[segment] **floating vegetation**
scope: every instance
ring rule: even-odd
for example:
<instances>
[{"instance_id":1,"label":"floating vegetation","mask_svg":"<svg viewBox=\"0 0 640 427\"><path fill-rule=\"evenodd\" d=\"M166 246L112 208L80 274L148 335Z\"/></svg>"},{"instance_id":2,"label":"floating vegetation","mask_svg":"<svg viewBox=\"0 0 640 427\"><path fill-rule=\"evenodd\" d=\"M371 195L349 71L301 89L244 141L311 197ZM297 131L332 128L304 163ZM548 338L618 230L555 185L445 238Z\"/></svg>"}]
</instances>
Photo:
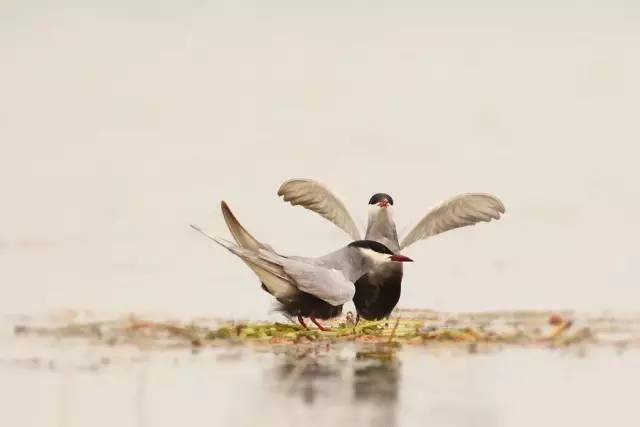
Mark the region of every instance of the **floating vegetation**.
<instances>
[{"instance_id":1,"label":"floating vegetation","mask_svg":"<svg viewBox=\"0 0 640 427\"><path fill-rule=\"evenodd\" d=\"M481 346L563 347L581 343L598 344L611 344L628 347L640 341L640 323L622 319L618 321L614 318L596 318L577 320L572 313L521 312L449 314L426 311L408 311L400 311L387 321L362 322L354 326L350 316L332 323L329 330L325 332L315 329L307 330L295 324L283 323L272 323L216 322L200 320L189 323L148 321L132 317L111 322L71 323L58 327L15 326L15 334L21 336L40 336L61 339L85 339L95 343L109 345L134 345L145 348L206 347L243 345L262 346L291 346L307 344L322 344L345 343L368 344L390 348L405 345L413 346L460 345L474 352Z\"/></svg>"}]
</instances>

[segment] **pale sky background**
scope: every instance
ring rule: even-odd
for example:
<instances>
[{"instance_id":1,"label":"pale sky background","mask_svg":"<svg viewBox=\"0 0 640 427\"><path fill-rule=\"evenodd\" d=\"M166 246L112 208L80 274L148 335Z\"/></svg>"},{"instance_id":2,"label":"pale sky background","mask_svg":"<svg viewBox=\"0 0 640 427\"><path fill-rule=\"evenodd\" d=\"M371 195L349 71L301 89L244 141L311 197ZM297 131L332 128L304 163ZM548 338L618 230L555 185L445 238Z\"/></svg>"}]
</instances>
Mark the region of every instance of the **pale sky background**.
<instances>
[{"instance_id":1,"label":"pale sky background","mask_svg":"<svg viewBox=\"0 0 640 427\"><path fill-rule=\"evenodd\" d=\"M640 298L640 170L640 7L637 2L536 1L525 7L506 1L475 2L269 1L241 2L181 1L42 2L2 0L0 8L0 313L39 313L66 308L125 313L163 312L184 316L266 317L272 302L243 263L187 228L193 222L220 236L229 236L217 206L221 199L227 200L247 229L285 254L318 256L347 243L346 235L317 215L282 203L274 194L282 181L296 176L318 179L339 194L364 227L368 197L381 190L394 196L398 229L405 232L436 202L462 192L478 191L498 194L508 209L503 220L450 232L414 245L406 253L417 261L406 269L400 306L444 310L479 310L531 308L638 309Z\"/></svg>"}]
</instances>

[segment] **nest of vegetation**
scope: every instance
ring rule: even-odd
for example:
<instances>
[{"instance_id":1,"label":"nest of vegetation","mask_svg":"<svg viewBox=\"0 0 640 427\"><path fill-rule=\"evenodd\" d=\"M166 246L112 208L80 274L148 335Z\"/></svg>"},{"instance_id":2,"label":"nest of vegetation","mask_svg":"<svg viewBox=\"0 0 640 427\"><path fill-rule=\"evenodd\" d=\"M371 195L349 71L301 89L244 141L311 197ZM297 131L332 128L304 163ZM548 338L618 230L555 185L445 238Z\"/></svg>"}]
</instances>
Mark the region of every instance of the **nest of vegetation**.
<instances>
[{"instance_id":1,"label":"nest of vegetation","mask_svg":"<svg viewBox=\"0 0 640 427\"><path fill-rule=\"evenodd\" d=\"M309 330L292 323L233 322L199 319L187 323L174 321L151 321L132 316L113 321L85 322L72 321L60 326L48 327L25 325L15 325L15 334L19 336L41 336L59 339L85 339L93 343L109 345L134 345L144 348L211 347L242 345L261 346L294 346L306 344L363 343L393 346L465 345L471 350L480 345L495 346L550 347L563 347L578 344L614 345L620 347L637 346L640 342L640 317L617 318L609 316L581 318L569 312L554 313L546 312L460 313L456 314L411 310L401 310L385 321L361 321L356 326L350 313L344 318L330 322L328 331Z\"/></svg>"}]
</instances>

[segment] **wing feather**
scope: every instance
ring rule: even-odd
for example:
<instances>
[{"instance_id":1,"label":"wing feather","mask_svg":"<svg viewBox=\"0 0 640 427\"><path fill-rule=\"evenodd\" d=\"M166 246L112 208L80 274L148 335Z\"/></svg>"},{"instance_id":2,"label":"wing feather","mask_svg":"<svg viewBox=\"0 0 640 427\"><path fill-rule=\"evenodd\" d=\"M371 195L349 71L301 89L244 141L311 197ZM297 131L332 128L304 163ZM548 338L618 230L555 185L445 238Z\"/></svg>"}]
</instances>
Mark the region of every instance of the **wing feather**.
<instances>
[{"instance_id":1,"label":"wing feather","mask_svg":"<svg viewBox=\"0 0 640 427\"><path fill-rule=\"evenodd\" d=\"M293 179L285 182L280 186L277 194L294 206L298 205L315 212L333 223L348 234L354 240L360 240L360 233L350 214L340 199L327 188L323 185L315 181L306 179Z\"/></svg>"},{"instance_id":2,"label":"wing feather","mask_svg":"<svg viewBox=\"0 0 640 427\"><path fill-rule=\"evenodd\" d=\"M503 203L496 197L490 194L478 193L468 193L456 196L441 203L427 213L424 217L409 233L403 240L399 247L402 249L416 242L452 229L466 226L473 225L479 222L488 222L494 219L499 219L501 214L505 213L505 209Z\"/></svg>"},{"instance_id":3,"label":"wing feather","mask_svg":"<svg viewBox=\"0 0 640 427\"><path fill-rule=\"evenodd\" d=\"M332 305L336 306L341 305L351 300L355 294L355 287L354 283L350 281L338 270L290 259L288 259L282 264L286 274L293 278L298 289L313 295Z\"/></svg>"},{"instance_id":4,"label":"wing feather","mask_svg":"<svg viewBox=\"0 0 640 427\"><path fill-rule=\"evenodd\" d=\"M335 306L344 304L352 299L355 293L355 284L347 279L340 271L300 260L284 257L266 249L260 249L254 250L241 247L224 239L212 236L193 224L191 227L208 238L214 241L242 259L254 272L272 295L279 299L291 297L302 291L313 295Z\"/></svg>"},{"instance_id":5,"label":"wing feather","mask_svg":"<svg viewBox=\"0 0 640 427\"><path fill-rule=\"evenodd\" d=\"M243 260L254 272L272 295L278 298L286 298L299 293L291 278L286 274L281 266L271 260L261 257L258 252L238 246L233 243L221 238L215 237L210 235L195 225L191 225L192 228L225 248ZM264 249L260 249L260 252L268 252Z\"/></svg>"},{"instance_id":6,"label":"wing feather","mask_svg":"<svg viewBox=\"0 0 640 427\"><path fill-rule=\"evenodd\" d=\"M239 222L225 201L221 201L221 209L225 221L232 235L240 247L251 249L255 251L259 249L265 249L273 251L272 247L259 241L246 230Z\"/></svg>"}]
</instances>

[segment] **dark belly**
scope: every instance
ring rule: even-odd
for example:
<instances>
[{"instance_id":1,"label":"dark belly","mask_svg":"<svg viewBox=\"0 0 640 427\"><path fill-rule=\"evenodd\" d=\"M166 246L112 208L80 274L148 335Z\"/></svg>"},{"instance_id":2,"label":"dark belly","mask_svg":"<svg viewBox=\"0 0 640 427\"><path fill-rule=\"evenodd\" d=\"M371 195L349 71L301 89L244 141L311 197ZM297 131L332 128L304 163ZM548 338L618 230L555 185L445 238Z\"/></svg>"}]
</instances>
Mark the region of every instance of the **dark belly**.
<instances>
[{"instance_id":1,"label":"dark belly","mask_svg":"<svg viewBox=\"0 0 640 427\"><path fill-rule=\"evenodd\" d=\"M303 292L301 292L290 298L277 300L280 304L275 310L283 312L291 316L314 317L320 319L329 319L339 316L342 312L343 305L334 306L310 294ZM263 284L263 289L268 292L265 286Z\"/></svg>"},{"instance_id":2,"label":"dark belly","mask_svg":"<svg viewBox=\"0 0 640 427\"><path fill-rule=\"evenodd\" d=\"M367 320L379 320L388 317L398 303L401 293L401 285L403 273L402 264L392 264L362 277L355 283L356 291L353 300L357 311L360 316Z\"/></svg>"}]
</instances>

